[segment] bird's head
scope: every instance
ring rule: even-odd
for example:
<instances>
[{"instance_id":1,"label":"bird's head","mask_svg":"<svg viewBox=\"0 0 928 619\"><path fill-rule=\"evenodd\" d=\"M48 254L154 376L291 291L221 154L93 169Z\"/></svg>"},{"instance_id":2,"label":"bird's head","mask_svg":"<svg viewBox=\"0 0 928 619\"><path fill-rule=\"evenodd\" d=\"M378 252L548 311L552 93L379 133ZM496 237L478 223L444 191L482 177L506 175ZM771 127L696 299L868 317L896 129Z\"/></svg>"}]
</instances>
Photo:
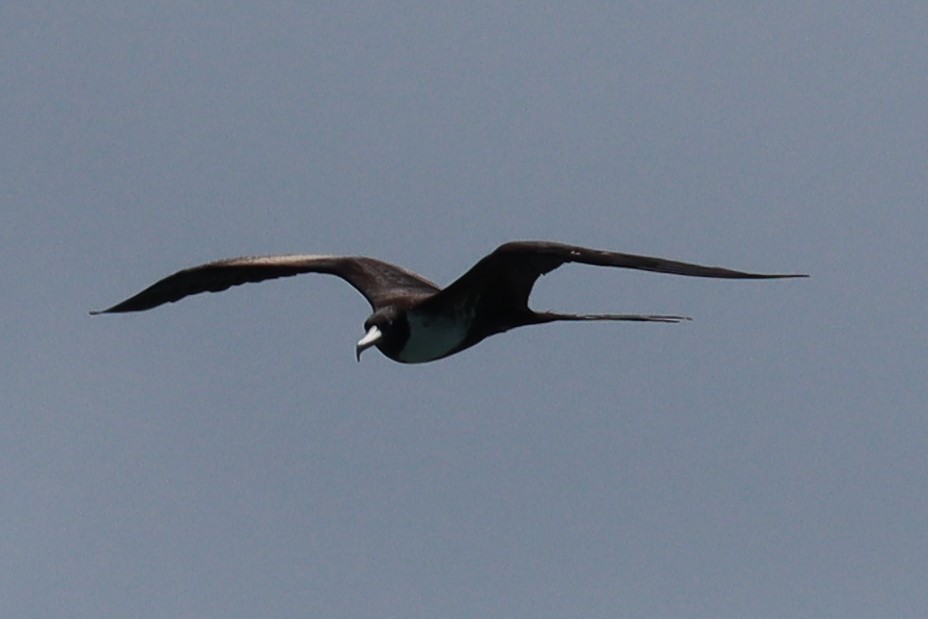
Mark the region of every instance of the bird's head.
<instances>
[{"instance_id":1,"label":"bird's head","mask_svg":"<svg viewBox=\"0 0 928 619\"><path fill-rule=\"evenodd\" d=\"M385 307L376 311L368 317L364 324L365 334L358 342L356 346L356 356L359 362L362 353L367 349L375 346L389 358L395 359L407 341L409 334L409 325L404 312L394 307Z\"/></svg>"}]
</instances>

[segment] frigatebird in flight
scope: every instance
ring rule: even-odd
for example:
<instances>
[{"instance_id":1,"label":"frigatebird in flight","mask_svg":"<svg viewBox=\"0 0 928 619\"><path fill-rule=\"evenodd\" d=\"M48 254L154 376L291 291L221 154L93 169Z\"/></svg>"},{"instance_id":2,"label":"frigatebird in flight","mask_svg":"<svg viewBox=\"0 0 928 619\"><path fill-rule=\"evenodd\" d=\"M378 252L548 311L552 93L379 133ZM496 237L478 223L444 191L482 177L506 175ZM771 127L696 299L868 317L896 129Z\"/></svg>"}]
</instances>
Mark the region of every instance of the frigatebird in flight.
<instances>
[{"instance_id":1,"label":"frigatebird in flight","mask_svg":"<svg viewBox=\"0 0 928 619\"><path fill-rule=\"evenodd\" d=\"M290 255L225 259L182 270L159 281L137 294L105 310L90 312L94 314L143 311L202 292L219 292L237 285L306 273L330 274L344 279L366 298L374 311L364 323L365 334L355 347L358 360L363 351L375 345L389 359L403 363L419 363L437 360L467 349L488 337L517 327L561 321L629 321L675 323L690 319L686 316L623 314L568 314L532 311L528 306L528 298L537 278L566 263L578 263L698 277L736 279L767 279L807 277L803 274L757 274L645 256L598 250L547 241L517 241L503 244L444 289L412 271L370 257L318 255Z\"/></svg>"}]
</instances>

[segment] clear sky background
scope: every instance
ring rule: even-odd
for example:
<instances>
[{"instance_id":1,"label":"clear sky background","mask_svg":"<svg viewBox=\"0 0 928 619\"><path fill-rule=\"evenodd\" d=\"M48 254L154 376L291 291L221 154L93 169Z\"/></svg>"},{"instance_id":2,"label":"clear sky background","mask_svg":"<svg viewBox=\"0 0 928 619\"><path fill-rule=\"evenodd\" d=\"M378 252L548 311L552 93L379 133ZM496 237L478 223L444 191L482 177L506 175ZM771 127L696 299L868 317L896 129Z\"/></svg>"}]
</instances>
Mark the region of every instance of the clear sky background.
<instances>
[{"instance_id":1,"label":"clear sky background","mask_svg":"<svg viewBox=\"0 0 928 619\"><path fill-rule=\"evenodd\" d=\"M5 359L0 376L0 614L4 617L585 617L928 617L928 285L928 5L922 2L656 3L36 3L0 3L0 323ZM532 303L541 310L688 314L687 324L568 324L517 330L436 364L402 367L371 351L357 364L353 351L369 306L335 277L307 276L198 297L144 314L90 318L86 311L107 306L180 268L235 255L299 252L365 254L401 264L445 285L502 241L548 239L750 270L812 273L811 280L735 283L568 265L539 281Z\"/></svg>"}]
</instances>

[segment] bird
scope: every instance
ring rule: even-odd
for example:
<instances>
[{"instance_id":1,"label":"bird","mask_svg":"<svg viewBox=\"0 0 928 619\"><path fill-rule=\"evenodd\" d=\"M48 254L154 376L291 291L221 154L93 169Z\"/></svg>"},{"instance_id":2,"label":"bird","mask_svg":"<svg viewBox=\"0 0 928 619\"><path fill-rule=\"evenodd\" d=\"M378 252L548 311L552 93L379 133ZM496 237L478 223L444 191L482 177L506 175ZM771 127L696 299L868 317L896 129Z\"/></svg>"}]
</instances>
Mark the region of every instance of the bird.
<instances>
[{"instance_id":1,"label":"bird","mask_svg":"<svg viewBox=\"0 0 928 619\"><path fill-rule=\"evenodd\" d=\"M529 296L538 278L567 263L615 267L704 278L755 279L804 278L807 274L773 274L751 273L654 257L601 250L549 241L513 241L501 244L444 289L413 271L371 257L303 254L240 257L215 261L178 271L108 309L91 311L91 315L145 311L198 293L223 291L233 286L308 273L332 274L346 281L365 297L373 311L364 323L364 334L355 347L357 361L365 350L375 347L390 360L406 364L431 362L459 353L492 336L520 327L563 321L623 321L673 323L691 320L689 316L633 314L569 314L531 310L528 305Z\"/></svg>"}]
</instances>

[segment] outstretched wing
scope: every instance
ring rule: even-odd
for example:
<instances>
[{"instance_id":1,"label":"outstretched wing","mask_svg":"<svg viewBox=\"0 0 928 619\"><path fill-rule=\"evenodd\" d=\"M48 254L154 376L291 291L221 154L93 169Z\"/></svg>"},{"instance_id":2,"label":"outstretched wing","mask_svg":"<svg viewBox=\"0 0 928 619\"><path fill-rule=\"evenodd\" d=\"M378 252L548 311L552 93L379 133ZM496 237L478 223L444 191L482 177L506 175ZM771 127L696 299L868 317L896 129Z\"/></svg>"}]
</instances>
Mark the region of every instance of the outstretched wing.
<instances>
[{"instance_id":1,"label":"outstretched wing","mask_svg":"<svg viewBox=\"0 0 928 619\"><path fill-rule=\"evenodd\" d=\"M334 275L345 280L361 293L375 310L401 296L413 294L425 296L433 294L439 290L436 285L415 273L388 263L365 257L313 255L283 255L285 256L245 257L222 260L182 270L159 281L137 294L105 310L90 312L94 314L143 311L199 293L223 291L233 286L306 273L318 273Z\"/></svg>"},{"instance_id":2,"label":"outstretched wing","mask_svg":"<svg viewBox=\"0 0 928 619\"><path fill-rule=\"evenodd\" d=\"M802 274L764 274L744 272L718 267L705 266L653 257L599 250L546 241L517 241L504 244L482 259L463 275L435 297L434 302L473 296L496 299L518 307L526 307L529 294L538 277L549 272L566 263L578 263L601 266L617 267L697 277L739 279L766 279L808 277Z\"/></svg>"}]
</instances>

